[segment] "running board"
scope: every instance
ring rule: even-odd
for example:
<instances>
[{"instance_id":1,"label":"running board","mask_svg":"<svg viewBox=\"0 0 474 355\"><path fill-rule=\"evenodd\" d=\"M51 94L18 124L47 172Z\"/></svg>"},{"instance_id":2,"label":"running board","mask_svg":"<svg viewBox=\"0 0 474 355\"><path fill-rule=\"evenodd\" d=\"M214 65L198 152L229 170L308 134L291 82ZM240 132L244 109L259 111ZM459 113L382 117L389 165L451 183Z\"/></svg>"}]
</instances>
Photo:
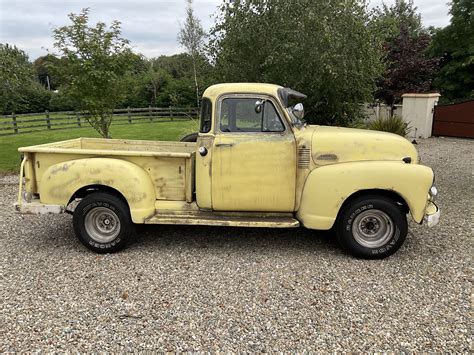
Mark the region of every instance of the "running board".
<instances>
[{"instance_id":1,"label":"running board","mask_svg":"<svg viewBox=\"0 0 474 355\"><path fill-rule=\"evenodd\" d=\"M219 215L213 215L211 211L208 215L202 215L197 216L192 214L186 215L159 213L145 220L145 224L190 225L222 226L243 227L279 228L294 228L300 225L299 221L291 217L265 217L237 216L235 214L231 216Z\"/></svg>"}]
</instances>

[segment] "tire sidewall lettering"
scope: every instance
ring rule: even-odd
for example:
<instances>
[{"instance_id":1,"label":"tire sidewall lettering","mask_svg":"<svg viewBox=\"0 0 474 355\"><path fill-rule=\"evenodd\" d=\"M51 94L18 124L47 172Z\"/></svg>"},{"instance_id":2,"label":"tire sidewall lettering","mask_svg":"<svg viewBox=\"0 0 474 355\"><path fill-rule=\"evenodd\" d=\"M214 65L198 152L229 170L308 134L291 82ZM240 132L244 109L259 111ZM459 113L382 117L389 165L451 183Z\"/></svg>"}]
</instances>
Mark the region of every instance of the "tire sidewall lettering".
<instances>
[{"instance_id":1,"label":"tire sidewall lettering","mask_svg":"<svg viewBox=\"0 0 474 355\"><path fill-rule=\"evenodd\" d=\"M344 247L355 255L370 258L380 259L392 254L402 245L406 237L406 218L402 211L399 210L397 205L389 199L384 197L380 197L380 202L378 197L368 197L364 202L364 198L359 198L359 202L355 201L345 209L343 216L342 224L339 228L338 237L340 242ZM358 243L352 232L353 223L358 215L372 209L380 210L384 212L390 217L393 228L392 234L389 239L385 244L375 248L366 247Z\"/></svg>"}]
</instances>

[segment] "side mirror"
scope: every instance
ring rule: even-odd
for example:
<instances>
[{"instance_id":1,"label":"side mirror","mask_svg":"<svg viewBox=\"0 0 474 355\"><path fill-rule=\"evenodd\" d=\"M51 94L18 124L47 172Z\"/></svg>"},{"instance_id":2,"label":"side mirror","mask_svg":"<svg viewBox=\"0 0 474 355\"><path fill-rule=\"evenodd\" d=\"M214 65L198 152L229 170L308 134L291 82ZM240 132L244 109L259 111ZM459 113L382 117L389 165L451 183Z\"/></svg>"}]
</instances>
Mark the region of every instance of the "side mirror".
<instances>
[{"instance_id":1,"label":"side mirror","mask_svg":"<svg viewBox=\"0 0 474 355\"><path fill-rule=\"evenodd\" d=\"M263 111L262 110L264 102L263 100L259 100L255 102L255 111L258 115L259 114Z\"/></svg>"},{"instance_id":2,"label":"side mirror","mask_svg":"<svg viewBox=\"0 0 474 355\"><path fill-rule=\"evenodd\" d=\"M292 107L292 112L294 116L300 120L303 120L304 116L304 108L303 104L299 103Z\"/></svg>"}]
</instances>

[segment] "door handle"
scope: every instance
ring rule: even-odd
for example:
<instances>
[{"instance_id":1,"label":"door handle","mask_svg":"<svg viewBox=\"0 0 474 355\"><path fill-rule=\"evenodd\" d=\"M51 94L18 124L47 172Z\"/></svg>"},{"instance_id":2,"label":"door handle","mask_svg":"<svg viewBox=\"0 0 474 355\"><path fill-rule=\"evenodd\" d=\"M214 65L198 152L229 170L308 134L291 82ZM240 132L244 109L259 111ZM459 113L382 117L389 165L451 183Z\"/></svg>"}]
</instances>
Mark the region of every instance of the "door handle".
<instances>
[{"instance_id":1,"label":"door handle","mask_svg":"<svg viewBox=\"0 0 474 355\"><path fill-rule=\"evenodd\" d=\"M229 143L218 143L214 146L219 147L231 147L235 144Z\"/></svg>"},{"instance_id":2,"label":"door handle","mask_svg":"<svg viewBox=\"0 0 474 355\"><path fill-rule=\"evenodd\" d=\"M202 146L200 147L199 147L198 151L201 156L206 156L208 152L207 148Z\"/></svg>"}]
</instances>

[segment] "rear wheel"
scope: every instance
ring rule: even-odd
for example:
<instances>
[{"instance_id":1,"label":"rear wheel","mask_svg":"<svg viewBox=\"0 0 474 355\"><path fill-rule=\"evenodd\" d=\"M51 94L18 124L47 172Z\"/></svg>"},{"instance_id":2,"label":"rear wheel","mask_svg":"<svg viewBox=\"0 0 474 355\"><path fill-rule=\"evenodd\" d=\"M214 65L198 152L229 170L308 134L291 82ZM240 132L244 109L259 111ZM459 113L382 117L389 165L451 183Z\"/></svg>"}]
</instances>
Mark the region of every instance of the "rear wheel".
<instances>
[{"instance_id":1,"label":"rear wheel","mask_svg":"<svg viewBox=\"0 0 474 355\"><path fill-rule=\"evenodd\" d=\"M76 235L81 242L89 249L99 253L105 253L118 251L124 248L133 233L133 225L127 204L118 197L108 193L97 192L84 197L74 210L73 219L73 224Z\"/></svg>"},{"instance_id":2,"label":"rear wheel","mask_svg":"<svg viewBox=\"0 0 474 355\"><path fill-rule=\"evenodd\" d=\"M385 196L365 196L357 198L347 204L343 209L338 218L336 229L336 235L341 246L352 254L358 257L374 259L380 259L391 255L398 250L405 241L408 229L406 216L401 207L394 201Z\"/></svg>"}]
</instances>

